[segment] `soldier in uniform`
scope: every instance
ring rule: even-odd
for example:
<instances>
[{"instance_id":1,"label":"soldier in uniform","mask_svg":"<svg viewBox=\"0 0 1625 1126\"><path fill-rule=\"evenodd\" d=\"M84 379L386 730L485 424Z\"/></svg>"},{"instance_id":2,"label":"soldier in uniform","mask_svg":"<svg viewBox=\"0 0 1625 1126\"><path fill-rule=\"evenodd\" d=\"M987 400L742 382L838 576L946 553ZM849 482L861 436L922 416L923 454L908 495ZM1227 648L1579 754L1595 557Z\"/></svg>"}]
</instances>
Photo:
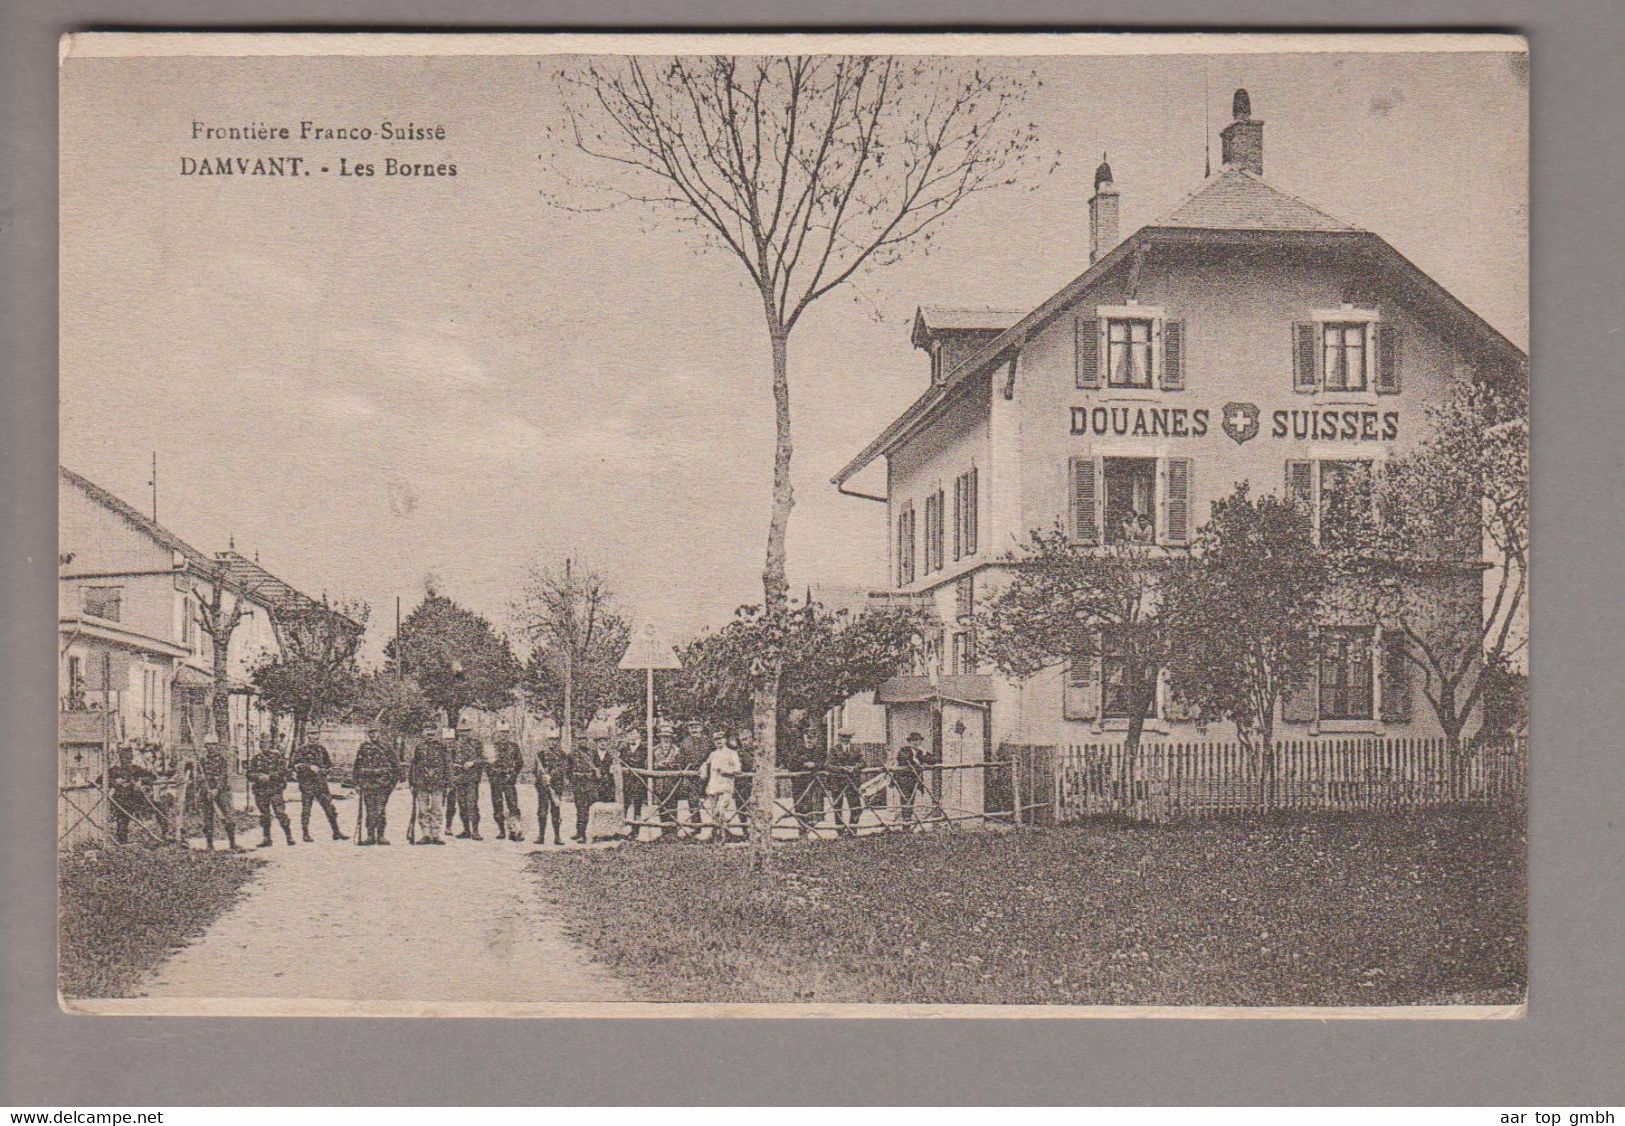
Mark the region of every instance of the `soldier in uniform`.
<instances>
[{"instance_id":1,"label":"soldier in uniform","mask_svg":"<svg viewBox=\"0 0 1625 1126\"><path fill-rule=\"evenodd\" d=\"M701 809L706 799L704 783L700 776L700 772L714 747L713 743L705 737L702 725L697 719L686 723L686 733L679 745L677 768L686 774L678 782L678 794L686 803L687 811L683 820L697 837L701 827Z\"/></svg>"},{"instance_id":2,"label":"soldier in uniform","mask_svg":"<svg viewBox=\"0 0 1625 1126\"><path fill-rule=\"evenodd\" d=\"M129 824L132 819L152 816L157 823L160 837L167 838L169 833L168 818L154 802L149 787L157 780L153 772L135 762L133 748L128 744L120 744L117 751L117 763L106 772L105 783L110 792L116 839L119 844L128 843Z\"/></svg>"},{"instance_id":3,"label":"soldier in uniform","mask_svg":"<svg viewBox=\"0 0 1625 1126\"><path fill-rule=\"evenodd\" d=\"M458 839L484 840L479 831L481 819L479 796L481 780L485 772L486 764L480 739L474 730L471 718L465 717L460 720L452 751L452 780L458 812L462 822L462 831L457 834ZM449 810L446 826L450 827Z\"/></svg>"},{"instance_id":4,"label":"soldier in uniform","mask_svg":"<svg viewBox=\"0 0 1625 1126\"><path fill-rule=\"evenodd\" d=\"M802 731L799 747L795 751L789 768L796 774L791 781L792 800L796 818L798 838L805 838L810 829L815 831L822 818L824 789L819 773L824 765L825 753L816 729L809 726Z\"/></svg>"},{"instance_id":5,"label":"soldier in uniform","mask_svg":"<svg viewBox=\"0 0 1625 1126\"><path fill-rule=\"evenodd\" d=\"M565 775L564 764L556 747L545 744L536 754L534 768L534 782L537 799L538 835L534 843L545 844L547 826L551 823L555 845L562 844L560 833L561 807Z\"/></svg>"},{"instance_id":6,"label":"soldier in uniform","mask_svg":"<svg viewBox=\"0 0 1625 1126\"><path fill-rule=\"evenodd\" d=\"M451 779L450 748L438 735L438 729L433 725L425 725L420 740L415 748L409 769L409 783L413 792L417 818L417 843L423 845L443 845L442 824L445 817L445 796Z\"/></svg>"},{"instance_id":7,"label":"soldier in uniform","mask_svg":"<svg viewBox=\"0 0 1625 1126\"><path fill-rule=\"evenodd\" d=\"M861 793L863 758L853 741L853 733L849 730L841 730L838 735L836 745L827 757L823 783L829 793L838 836L857 835L862 814L863 804Z\"/></svg>"},{"instance_id":8,"label":"soldier in uniform","mask_svg":"<svg viewBox=\"0 0 1625 1126\"><path fill-rule=\"evenodd\" d=\"M219 815L228 843L228 850L237 852L238 848L235 838L235 818L232 808L229 776L230 768L228 760L221 750L219 738L211 734L205 738L204 753L195 765L192 778L197 788L204 836L209 850L214 850L215 815Z\"/></svg>"},{"instance_id":9,"label":"soldier in uniform","mask_svg":"<svg viewBox=\"0 0 1625 1126\"><path fill-rule=\"evenodd\" d=\"M375 722L368 725L366 739L358 749L354 765L355 780L362 805L363 821L362 845L387 845L391 843L385 838L387 803L401 775L394 751L383 740L380 725Z\"/></svg>"},{"instance_id":10,"label":"soldier in uniform","mask_svg":"<svg viewBox=\"0 0 1625 1126\"><path fill-rule=\"evenodd\" d=\"M572 749L567 766L567 771L576 818L576 831L571 840L584 844L588 842L587 832L592 804L601 798L606 781L612 781L612 760L608 752L583 740Z\"/></svg>"},{"instance_id":11,"label":"soldier in uniform","mask_svg":"<svg viewBox=\"0 0 1625 1126\"><path fill-rule=\"evenodd\" d=\"M341 830L329 787L328 776L332 766L332 758L326 748L314 739L309 739L293 754L290 764L299 787L301 807L300 818L303 842L309 843L313 840L308 829L313 805L320 805L326 815L335 841L350 839Z\"/></svg>"},{"instance_id":12,"label":"soldier in uniform","mask_svg":"<svg viewBox=\"0 0 1625 1126\"><path fill-rule=\"evenodd\" d=\"M258 848L268 848L273 846L271 827L273 817L281 825L289 847L295 844L284 800L284 792L288 777L287 763L267 738L262 744L262 748L250 761L247 768L248 779L259 814L263 838Z\"/></svg>"},{"instance_id":13,"label":"soldier in uniform","mask_svg":"<svg viewBox=\"0 0 1625 1126\"><path fill-rule=\"evenodd\" d=\"M504 721L498 724L492 760L488 767L493 813L497 823L499 840L524 841L517 789L518 776L523 766L522 752L518 744L511 738L509 725Z\"/></svg>"}]
</instances>

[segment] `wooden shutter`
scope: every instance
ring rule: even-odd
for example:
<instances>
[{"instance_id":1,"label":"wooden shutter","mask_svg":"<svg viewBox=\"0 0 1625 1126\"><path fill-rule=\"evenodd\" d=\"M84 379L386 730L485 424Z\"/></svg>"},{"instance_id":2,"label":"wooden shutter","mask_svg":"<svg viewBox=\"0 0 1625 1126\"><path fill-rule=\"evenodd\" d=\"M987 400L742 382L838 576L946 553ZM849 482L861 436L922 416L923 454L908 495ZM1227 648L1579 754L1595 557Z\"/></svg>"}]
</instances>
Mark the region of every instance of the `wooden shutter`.
<instances>
[{"instance_id":1,"label":"wooden shutter","mask_svg":"<svg viewBox=\"0 0 1625 1126\"><path fill-rule=\"evenodd\" d=\"M1401 334L1397 326L1379 322L1375 327L1376 372L1375 389L1378 394L1399 394L1401 383Z\"/></svg>"},{"instance_id":2,"label":"wooden shutter","mask_svg":"<svg viewBox=\"0 0 1625 1126\"><path fill-rule=\"evenodd\" d=\"M966 476L964 526L964 555L976 555L978 544L978 470L973 467Z\"/></svg>"},{"instance_id":3,"label":"wooden shutter","mask_svg":"<svg viewBox=\"0 0 1625 1126\"><path fill-rule=\"evenodd\" d=\"M1313 392L1319 387L1319 333L1315 322L1296 322L1293 326L1293 388L1299 392Z\"/></svg>"},{"instance_id":4,"label":"wooden shutter","mask_svg":"<svg viewBox=\"0 0 1625 1126\"><path fill-rule=\"evenodd\" d=\"M963 498L965 475L956 476L953 503L952 527L953 559L957 561L962 558L963 548L963 515L964 511Z\"/></svg>"},{"instance_id":5,"label":"wooden shutter","mask_svg":"<svg viewBox=\"0 0 1625 1126\"><path fill-rule=\"evenodd\" d=\"M1285 464L1285 484L1284 499L1294 503L1299 503L1312 511L1313 501L1313 462L1309 460L1288 459Z\"/></svg>"},{"instance_id":6,"label":"wooden shutter","mask_svg":"<svg viewBox=\"0 0 1625 1126\"><path fill-rule=\"evenodd\" d=\"M1069 477L1072 538L1078 543L1093 544L1099 542L1099 526L1097 496L1097 475L1095 460L1089 457L1073 457L1069 465Z\"/></svg>"},{"instance_id":7,"label":"wooden shutter","mask_svg":"<svg viewBox=\"0 0 1625 1126\"><path fill-rule=\"evenodd\" d=\"M1163 350L1161 376L1161 385L1164 390L1182 390L1185 386L1186 351L1185 346L1185 327L1183 321L1169 320L1163 324Z\"/></svg>"},{"instance_id":8,"label":"wooden shutter","mask_svg":"<svg viewBox=\"0 0 1625 1126\"><path fill-rule=\"evenodd\" d=\"M1191 512L1192 460L1188 458L1167 458L1165 462L1165 532L1167 542L1171 544L1184 544L1189 542L1191 534Z\"/></svg>"},{"instance_id":9,"label":"wooden shutter","mask_svg":"<svg viewBox=\"0 0 1625 1126\"><path fill-rule=\"evenodd\" d=\"M1100 367L1100 321L1092 315L1079 314L1075 319L1075 367L1076 387L1085 389L1101 387Z\"/></svg>"},{"instance_id":10,"label":"wooden shutter","mask_svg":"<svg viewBox=\"0 0 1625 1126\"><path fill-rule=\"evenodd\" d=\"M1382 635L1380 677L1381 703L1381 718L1383 722L1402 723L1411 720L1411 707L1407 651L1409 642L1401 629L1386 629Z\"/></svg>"},{"instance_id":11,"label":"wooden shutter","mask_svg":"<svg viewBox=\"0 0 1625 1126\"><path fill-rule=\"evenodd\" d=\"M1101 696L1099 649L1099 631L1091 631L1082 636L1070 655L1063 685L1063 718L1069 720L1093 720L1099 716Z\"/></svg>"},{"instance_id":12,"label":"wooden shutter","mask_svg":"<svg viewBox=\"0 0 1625 1126\"><path fill-rule=\"evenodd\" d=\"M1307 680L1294 692L1282 696L1282 721L1290 723L1310 723L1318 719L1318 656L1316 662L1311 666Z\"/></svg>"}]
</instances>

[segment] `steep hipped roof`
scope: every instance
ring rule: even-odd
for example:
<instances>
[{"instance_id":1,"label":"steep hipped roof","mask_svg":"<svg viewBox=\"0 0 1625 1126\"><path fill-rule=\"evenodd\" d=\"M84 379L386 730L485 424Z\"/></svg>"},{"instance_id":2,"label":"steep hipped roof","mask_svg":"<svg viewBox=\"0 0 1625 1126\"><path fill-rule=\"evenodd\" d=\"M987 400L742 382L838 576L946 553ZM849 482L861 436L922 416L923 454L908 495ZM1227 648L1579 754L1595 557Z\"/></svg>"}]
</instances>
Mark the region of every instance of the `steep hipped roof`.
<instances>
[{"instance_id":1,"label":"steep hipped roof","mask_svg":"<svg viewBox=\"0 0 1625 1126\"><path fill-rule=\"evenodd\" d=\"M213 563L206 555L183 540L112 493L63 466L59 466L59 477L79 489L93 501L118 515L134 528L167 549L182 555L193 565L207 572L213 570Z\"/></svg>"},{"instance_id":2,"label":"steep hipped roof","mask_svg":"<svg viewBox=\"0 0 1625 1126\"><path fill-rule=\"evenodd\" d=\"M1153 225L1158 227L1227 230L1315 231L1326 230L1351 230L1355 228L1266 183L1260 178L1240 168L1226 167L1209 179L1164 219Z\"/></svg>"}]
</instances>

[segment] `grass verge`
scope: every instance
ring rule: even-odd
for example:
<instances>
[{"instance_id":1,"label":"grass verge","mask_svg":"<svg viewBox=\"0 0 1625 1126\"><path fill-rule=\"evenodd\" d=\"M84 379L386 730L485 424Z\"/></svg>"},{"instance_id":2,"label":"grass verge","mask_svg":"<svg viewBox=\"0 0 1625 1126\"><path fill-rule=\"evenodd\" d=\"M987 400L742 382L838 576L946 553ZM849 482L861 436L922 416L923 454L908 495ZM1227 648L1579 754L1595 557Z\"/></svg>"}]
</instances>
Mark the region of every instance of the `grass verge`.
<instances>
[{"instance_id":1,"label":"grass verge","mask_svg":"<svg viewBox=\"0 0 1625 1126\"><path fill-rule=\"evenodd\" d=\"M567 911L571 933L646 999L670 1001L1242 1005L1510 1004L1523 999L1526 977L1526 840L1521 815L1474 810L1350 816L1323 815L1144 827L1098 824L1012 832L942 832L780 847L770 872L752 872L744 849L675 844L629 845L616 850L539 854L531 861L547 897Z\"/></svg>"},{"instance_id":2,"label":"grass verge","mask_svg":"<svg viewBox=\"0 0 1625 1126\"><path fill-rule=\"evenodd\" d=\"M224 852L211 853L178 848L131 845L120 847L83 846L59 857L59 989L65 998L119 997L131 995L144 976L174 949L201 932L236 900L263 860Z\"/></svg>"}]
</instances>

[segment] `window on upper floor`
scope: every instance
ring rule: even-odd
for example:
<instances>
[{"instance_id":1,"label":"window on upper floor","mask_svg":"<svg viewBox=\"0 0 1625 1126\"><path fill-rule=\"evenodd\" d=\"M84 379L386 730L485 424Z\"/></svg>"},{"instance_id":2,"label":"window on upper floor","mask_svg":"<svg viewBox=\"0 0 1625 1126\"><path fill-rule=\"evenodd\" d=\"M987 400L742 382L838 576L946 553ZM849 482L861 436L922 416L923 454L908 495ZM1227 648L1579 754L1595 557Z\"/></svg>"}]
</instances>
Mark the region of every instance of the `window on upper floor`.
<instances>
[{"instance_id":1,"label":"window on upper floor","mask_svg":"<svg viewBox=\"0 0 1625 1126\"><path fill-rule=\"evenodd\" d=\"M121 621L122 605L122 587L111 586L82 587L82 609L85 614L114 622Z\"/></svg>"},{"instance_id":2,"label":"window on upper floor","mask_svg":"<svg viewBox=\"0 0 1625 1126\"><path fill-rule=\"evenodd\" d=\"M1148 319L1109 318L1107 322L1107 385L1116 388L1150 388L1152 384L1153 365L1152 354L1153 322Z\"/></svg>"},{"instance_id":3,"label":"window on upper floor","mask_svg":"<svg viewBox=\"0 0 1625 1126\"><path fill-rule=\"evenodd\" d=\"M1401 363L1401 335L1396 325L1378 318L1375 313L1346 308L1324 314L1317 313L1314 320L1293 323L1293 386L1296 391L1309 393L1320 391L1337 394L1362 394L1372 390L1379 394L1395 394L1400 391Z\"/></svg>"},{"instance_id":4,"label":"window on upper floor","mask_svg":"<svg viewBox=\"0 0 1625 1126\"><path fill-rule=\"evenodd\" d=\"M929 574L942 569L944 565L945 532L944 523L944 492L940 487L925 498L925 530L924 534L925 572Z\"/></svg>"},{"instance_id":5,"label":"window on upper floor","mask_svg":"<svg viewBox=\"0 0 1625 1126\"><path fill-rule=\"evenodd\" d=\"M1326 390L1356 392L1367 390L1367 323L1336 323L1321 324L1323 386Z\"/></svg>"},{"instance_id":6,"label":"window on upper floor","mask_svg":"<svg viewBox=\"0 0 1625 1126\"><path fill-rule=\"evenodd\" d=\"M1100 306L1078 312L1075 321L1075 386L1081 389L1109 388L1115 390L1148 390L1156 387L1166 391L1184 390L1187 364L1185 322L1167 317L1161 308L1130 306Z\"/></svg>"},{"instance_id":7,"label":"window on upper floor","mask_svg":"<svg viewBox=\"0 0 1625 1126\"><path fill-rule=\"evenodd\" d=\"M915 520L912 502L905 502L898 513L896 531L896 580L898 586L907 586L915 581Z\"/></svg>"},{"instance_id":8,"label":"window on upper floor","mask_svg":"<svg viewBox=\"0 0 1625 1126\"><path fill-rule=\"evenodd\" d=\"M962 558L976 554L978 537L978 471L973 468L956 478L955 486L953 520L953 557L956 561Z\"/></svg>"}]
</instances>

